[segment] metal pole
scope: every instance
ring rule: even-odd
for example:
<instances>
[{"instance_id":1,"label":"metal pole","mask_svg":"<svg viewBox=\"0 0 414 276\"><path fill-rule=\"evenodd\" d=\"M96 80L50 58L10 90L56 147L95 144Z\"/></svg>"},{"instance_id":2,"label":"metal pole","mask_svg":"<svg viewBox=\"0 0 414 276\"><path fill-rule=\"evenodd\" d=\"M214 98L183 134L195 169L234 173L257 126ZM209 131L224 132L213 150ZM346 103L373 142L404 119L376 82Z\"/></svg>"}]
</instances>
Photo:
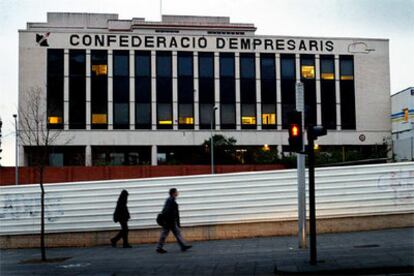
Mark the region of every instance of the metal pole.
<instances>
[{"instance_id":1,"label":"metal pole","mask_svg":"<svg viewBox=\"0 0 414 276\"><path fill-rule=\"evenodd\" d=\"M297 154L297 168L298 190L298 232L299 248L306 248L307 237L306 236L306 188L305 158L305 154ZM302 82L296 82L296 110L301 112L302 118L302 133L304 133L304 122L305 118L304 101L304 87ZM305 150L303 146L302 153ZM304 136L303 139L303 144L304 146Z\"/></svg>"},{"instance_id":2,"label":"metal pole","mask_svg":"<svg viewBox=\"0 0 414 276\"><path fill-rule=\"evenodd\" d=\"M18 131L17 118L17 114L13 114L13 115L15 122L15 185L18 185L19 183L19 165L18 160L19 162L18 153L18 138L19 134Z\"/></svg>"},{"instance_id":3,"label":"metal pole","mask_svg":"<svg viewBox=\"0 0 414 276\"><path fill-rule=\"evenodd\" d=\"M213 123L215 120L214 121L215 111L218 109L216 108L218 107L214 106L211 113L211 126L210 131L211 129L210 135L211 135L210 139L211 157L211 174L214 174L214 148L213 127Z\"/></svg>"},{"instance_id":4,"label":"metal pole","mask_svg":"<svg viewBox=\"0 0 414 276\"><path fill-rule=\"evenodd\" d=\"M316 237L316 225L315 202L315 175L314 144L313 130L312 132L313 125L309 125L307 133L308 139L308 147L309 169L309 204L310 226L310 265L316 265L317 261Z\"/></svg>"}]
</instances>

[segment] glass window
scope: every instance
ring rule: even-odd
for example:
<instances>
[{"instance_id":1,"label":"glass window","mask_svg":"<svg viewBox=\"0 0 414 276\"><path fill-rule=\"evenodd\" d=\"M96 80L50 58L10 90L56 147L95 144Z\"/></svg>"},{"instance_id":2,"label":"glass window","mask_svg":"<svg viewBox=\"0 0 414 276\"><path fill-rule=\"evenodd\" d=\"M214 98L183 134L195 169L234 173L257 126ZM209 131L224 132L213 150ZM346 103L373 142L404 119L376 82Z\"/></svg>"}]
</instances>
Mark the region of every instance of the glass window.
<instances>
[{"instance_id":1,"label":"glass window","mask_svg":"<svg viewBox=\"0 0 414 276\"><path fill-rule=\"evenodd\" d=\"M214 79L212 78L200 78L199 81L199 102L202 103L214 103L215 95L215 86Z\"/></svg>"},{"instance_id":2,"label":"glass window","mask_svg":"<svg viewBox=\"0 0 414 276\"><path fill-rule=\"evenodd\" d=\"M107 61L107 51L105 50L92 50L91 53L91 75L92 77L97 76L105 76L108 74Z\"/></svg>"},{"instance_id":3,"label":"glass window","mask_svg":"<svg viewBox=\"0 0 414 276\"><path fill-rule=\"evenodd\" d=\"M221 78L220 81L220 102L223 103L235 103L235 79L233 78Z\"/></svg>"},{"instance_id":4,"label":"glass window","mask_svg":"<svg viewBox=\"0 0 414 276\"><path fill-rule=\"evenodd\" d=\"M165 128L164 125L167 128L171 128L173 123L172 116L172 105L170 104L166 104L158 103L157 106L157 114L158 128Z\"/></svg>"},{"instance_id":5,"label":"glass window","mask_svg":"<svg viewBox=\"0 0 414 276\"><path fill-rule=\"evenodd\" d=\"M199 60L199 78L214 78L214 54L212 53L200 53L198 54Z\"/></svg>"},{"instance_id":6,"label":"glass window","mask_svg":"<svg viewBox=\"0 0 414 276\"><path fill-rule=\"evenodd\" d=\"M243 78L255 78L255 55L253 54L247 53L249 54L242 53L244 54L240 54L240 77Z\"/></svg>"},{"instance_id":7,"label":"glass window","mask_svg":"<svg viewBox=\"0 0 414 276\"><path fill-rule=\"evenodd\" d=\"M312 55L301 55L301 77L304 79L314 79L315 77L315 71L314 56Z\"/></svg>"},{"instance_id":8,"label":"glass window","mask_svg":"<svg viewBox=\"0 0 414 276\"><path fill-rule=\"evenodd\" d=\"M343 80L353 80L354 76L353 67L353 61L352 56L340 56L340 79Z\"/></svg>"},{"instance_id":9,"label":"glass window","mask_svg":"<svg viewBox=\"0 0 414 276\"><path fill-rule=\"evenodd\" d=\"M151 77L151 52L149 51L135 51L135 75L139 77Z\"/></svg>"},{"instance_id":10,"label":"glass window","mask_svg":"<svg viewBox=\"0 0 414 276\"><path fill-rule=\"evenodd\" d=\"M119 50L121 51L113 51L113 58L114 56L113 63L113 68L114 68L113 72L114 76L129 76L129 51L125 51Z\"/></svg>"},{"instance_id":11,"label":"glass window","mask_svg":"<svg viewBox=\"0 0 414 276\"><path fill-rule=\"evenodd\" d=\"M335 78L335 71L334 60L334 56L320 56L320 61L321 79L324 80L334 80Z\"/></svg>"},{"instance_id":12,"label":"glass window","mask_svg":"<svg viewBox=\"0 0 414 276\"><path fill-rule=\"evenodd\" d=\"M86 74L86 51L84 50L70 50L69 53L69 75L72 76L85 76Z\"/></svg>"},{"instance_id":13,"label":"glass window","mask_svg":"<svg viewBox=\"0 0 414 276\"><path fill-rule=\"evenodd\" d=\"M272 54L261 54L261 79L264 80L274 79L276 78L275 67L275 56Z\"/></svg>"},{"instance_id":14,"label":"glass window","mask_svg":"<svg viewBox=\"0 0 414 276\"><path fill-rule=\"evenodd\" d=\"M135 80L135 100L136 102L147 103L151 102L151 78L147 77L136 77Z\"/></svg>"},{"instance_id":15,"label":"glass window","mask_svg":"<svg viewBox=\"0 0 414 276\"><path fill-rule=\"evenodd\" d=\"M47 54L47 106L48 128L63 129L63 100L64 78L63 72L64 66L64 53L63 49L48 49Z\"/></svg>"},{"instance_id":16,"label":"glass window","mask_svg":"<svg viewBox=\"0 0 414 276\"><path fill-rule=\"evenodd\" d=\"M256 124L256 105L254 104L242 104L241 107L242 119L241 117L242 128L243 126L244 125L251 125L255 126Z\"/></svg>"},{"instance_id":17,"label":"glass window","mask_svg":"<svg viewBox=\"0 0 414 276\"><path fill-rule=\"evenodd\" d=\"M191 52L178 52L178 76L193 76L193 53Z\"/></svg>"},{"instance_id":18,"label":"glass window","mask_svg":"<svg viewBox=\"0 0 414 276\"><path fill-rule=\"evenodd\" d=\"M121 77L118 78L114 77L113 84L113 94L114 102L121 102L125 103L129 102L129 78Z\"/></svg>"},{"instance_id":19,"label":"glass window","mask_svg":"<svg viewBox=\"0 0 414 276\"><path fill-rule=\"evenodd\" d=\"M156 69L157 77L171 77L172 73L172 61L171 52L159 52L161 51L157 52L156 59L157 64L156 65Z\"/></svg>"},{"instance_id":20,"label":"glass window","mask_svg":"<svg viewBox=\"0 0 414 276\"><path fill-rule=\"evenodd\" d=\"M221 128L225 129L229 129L233 128L234 130L236 122L235 117L235 105L233 104L221 104L221 108L220 112L221 116Z\"/></svg>"},{"instance_id":21,"label":"glass window","mask_svg":"<svg viewBox=\"0 0 414 276\"><path fill-rule=\"evenodd\" d=\"M262 125L276 125L276 108L274 104L263 104L262 107Z\"/></svg>"},{"instance_id":22,"label":"glass window","mask_svg":"<svg viewBox=\"0 0 414 276\"><path fill-rule=\"evenodd\" d=\"M108 88L107 83L108 81L107 76L108 72L107 65L107 50L92 50L91 53L91 116L92 128L95 129L107 128L107 107L108 105L107 100Z\"/></svg>"},{"instance_id":23,"label":"glass window","mask_svg":"<svg viewBox=\"0 0 414 276\"><path fill-rule=\"evenodd\" d=\"M234 57L234 53L220 53L220 76L223 77L234 77L235 63Z\"/></svg>"},{"instance_id":24,"label":"glass window","mask_svg":"<svg viewBox=\"0 0 414 276\"><path fill-rule=\"evenodd\" d=\"M86 124L86 50L70 50L69 53L69 129L84 129Z\"/></svg>"},{"instance_id":25,"label":"glass window","mask_svg":"<svg viewBox=\"0 0 414 276\"><path fill-rule=\"evenodd\" d=\"M180 125L192 126L194 124L193 109L193 105L191 104L179 104L178 109L179 122L177 123Z\"/></svg>"},{"instance_id":26,"label":"glass window","mask_svg":"<svg viewBox=\"0 0 414 276\"><path fill-rule=\"evenodd\" d=\"M129 104L127 103L114 103L114 127L119 128L129 128Z\"/></svg>"},{"instance_id":27,"label":"glass window","mask_svg":"<svg viewBox=\"0 0 414 276\"><path fill-rule=\"evenodd\" d=\"M136 119L135 117L136 128L151 128L151 104L149 103L136 103Z\"/></svg>"},{"instance_id":28,"label":"glass window","mask_svg":"<svg viewBox=\"0 0 414 276\"><path fill-rule=\"evenodd\" d=\"M293 55L281 55L281 78L284 79L296 79L295 72L295 56Z\"/></svg>"},{"instance_id":29,"label":"glass window","mask_svg":"<svg viewBox=\"0 0 414 276\"><path fill-rule=\"evenodd\" d=\"M203 129L210 129L211 127L211 123L213 112L214 104L200 104L200 128ZM213 128L215 128L215 127L214 116L213 119Z\"/></svg>"},{"instance_id":30,"label":"glass window","mask_svg":"<svg viewBox=\"0 0 414 276\"><path fill-rule=\"evenodd\" d=\"M329 81L323 80L321 82L321 110L322 124L325 128L330 129L336 129L336 100L335 85L335 81L327 80Z\"/></svg>"}]
</instances>

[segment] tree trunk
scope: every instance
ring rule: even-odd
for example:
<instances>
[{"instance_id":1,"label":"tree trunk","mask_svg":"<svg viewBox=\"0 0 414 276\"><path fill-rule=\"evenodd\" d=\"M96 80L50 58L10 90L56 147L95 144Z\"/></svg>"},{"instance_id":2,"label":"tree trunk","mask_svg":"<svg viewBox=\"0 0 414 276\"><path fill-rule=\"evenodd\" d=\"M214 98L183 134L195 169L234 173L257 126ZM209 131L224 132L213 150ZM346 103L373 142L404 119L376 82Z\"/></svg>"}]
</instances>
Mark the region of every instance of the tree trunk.
<instances>
[{"instance_id":1,"label":"tree trunk","mask_svg":"<svg viewBox=\"0 0 414 276\"><path fill-rule=\"evenodd\" d=\"M45 240L45 204L44 206L45 193L43 183L44 166L42 166L40 167L39 176L39 182L41 189L41 255L42 261L46 261L46 257Z\"/></svg>"}]
</instances>

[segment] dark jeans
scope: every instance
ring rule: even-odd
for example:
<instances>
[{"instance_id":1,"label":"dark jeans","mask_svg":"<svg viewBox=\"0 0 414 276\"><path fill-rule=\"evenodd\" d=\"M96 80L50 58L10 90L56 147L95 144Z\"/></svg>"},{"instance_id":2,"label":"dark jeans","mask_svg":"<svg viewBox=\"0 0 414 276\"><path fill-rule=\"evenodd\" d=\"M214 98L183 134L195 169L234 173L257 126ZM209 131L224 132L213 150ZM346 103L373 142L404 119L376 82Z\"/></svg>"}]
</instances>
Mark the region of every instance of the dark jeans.
<instances>
[{"instance_id":1,"label":"dark jeans","mask_svg":"<svg viewBox=\"0 0 414 276\"><path fill-rule=\"evenodd\" d=\"M123 244L124 246L129 244L128 241L128 231L129 231L128 227L127 222L119 222L121 226L121 231L120 229L119 233L111 240L116 243L117 242L122 238L123 240Z\"/></svg>"},{"instance_id":2,"label":"dark jeans","mask_svg":"<svg viewBox=\"0 0 414 276\"><path fill-rule=\"evenodd\" d=\"M175 222L174 225L173 225L169 227L163 227L157 247L158 248L163 248L165 241L168 236L170 231L172 231L177 241L181 248L183 248L187 245L185 245L185 241L182 236L181 233L181 232L177 224Z\"/></svg>"}]
</instances>

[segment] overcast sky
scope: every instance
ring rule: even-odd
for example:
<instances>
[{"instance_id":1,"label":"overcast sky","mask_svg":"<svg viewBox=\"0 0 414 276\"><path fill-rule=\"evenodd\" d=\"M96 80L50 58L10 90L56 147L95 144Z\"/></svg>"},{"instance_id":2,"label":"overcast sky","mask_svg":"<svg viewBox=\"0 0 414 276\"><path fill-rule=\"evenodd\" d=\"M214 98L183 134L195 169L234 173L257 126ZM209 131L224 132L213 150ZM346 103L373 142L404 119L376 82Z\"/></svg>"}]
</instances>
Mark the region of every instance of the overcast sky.
<instances>
[{"instance_id":1,"label":"overcast sky","mask_svg":"<svg viewBox=\"0 0 414 276\"><path fill-rule=\"evenodd\" d=\"M414 85L414 0L254 0L164 0L162 4L162 14L230 16L232 22L249 23L254 23L258 29L256 34L276 35L352 37L390 38L391 94ZM156 0L59 0L0 0L0 116L3 121L2 159L0 161L3 166L14 166L14 128L12 114L16 113L18 81L18 29L24 29L27 22L45 22L47 11L74 12L118 13L120 19L130 19L134 17L144 17L149 20L160 20L160 2Z\"/></svg>"}]
</instances>

